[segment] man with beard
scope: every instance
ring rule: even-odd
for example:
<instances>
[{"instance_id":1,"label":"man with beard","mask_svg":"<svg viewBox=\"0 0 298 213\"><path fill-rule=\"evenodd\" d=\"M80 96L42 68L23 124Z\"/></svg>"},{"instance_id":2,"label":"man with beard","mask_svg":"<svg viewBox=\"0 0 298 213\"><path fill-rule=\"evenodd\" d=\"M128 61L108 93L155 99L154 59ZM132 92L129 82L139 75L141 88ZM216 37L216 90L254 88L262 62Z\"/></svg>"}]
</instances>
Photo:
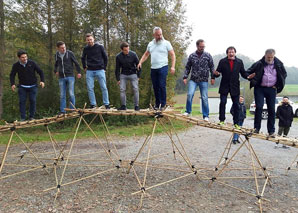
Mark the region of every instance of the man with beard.
<instances>
[{"instance_id":1,"label":"man with beard","mask_svg":"<svg viewBox=\"0 0 298 213\"><path fill-rule=\"evenodd\" d=\"M164 39L162 33L162 29L159 27L155 27L153 30L154 39L148 44L146 52L143 55L137 67L140 69L142 65L147 59L151 54L151 78L155 96L155 109L163 110L166 105L166 81L168 73L168 53L171 57L171 66L170 71L174 76L175 70L175 63L176 59L174 50L170 42Z\"/></svg>"}]
</instances>

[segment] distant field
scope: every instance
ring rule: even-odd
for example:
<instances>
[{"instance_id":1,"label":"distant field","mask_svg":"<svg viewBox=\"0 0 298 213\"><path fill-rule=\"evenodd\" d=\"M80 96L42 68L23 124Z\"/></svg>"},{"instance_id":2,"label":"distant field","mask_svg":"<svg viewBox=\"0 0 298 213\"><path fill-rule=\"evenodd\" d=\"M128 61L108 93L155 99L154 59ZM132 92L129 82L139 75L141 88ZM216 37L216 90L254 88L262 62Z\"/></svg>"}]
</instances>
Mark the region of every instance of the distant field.
<instances>
[{"instance_id":1,"label":"distant field","mask_svg":"<svg viewBox=\"0 0 298 213\"><path fill-rule=\"evenodd\" d=\"M284 89L282 93L282 94L291 95L298 95L298 84L286 84Z\"/></svg>"}]
</instances>

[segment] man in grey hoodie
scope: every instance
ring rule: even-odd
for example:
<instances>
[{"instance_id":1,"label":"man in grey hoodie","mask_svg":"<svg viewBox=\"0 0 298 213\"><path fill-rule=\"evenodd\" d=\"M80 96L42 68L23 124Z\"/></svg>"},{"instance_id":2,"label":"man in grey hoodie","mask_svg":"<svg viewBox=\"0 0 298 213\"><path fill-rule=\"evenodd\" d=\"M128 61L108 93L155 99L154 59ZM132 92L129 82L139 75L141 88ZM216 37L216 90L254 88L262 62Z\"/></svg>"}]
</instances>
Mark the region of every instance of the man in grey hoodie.
<instances>
[{"instance_id":1,"label":"man in grey hoodie","mask_svg":"<svg viewBox=\"0 0 298 213\"><path fill-rule=\"evenodd\" d=\"M78 72L77 77L77 78L81 78L81 72L80 67L77 60L76 59L73 52L69 50L66 50L66 46L64 42L62 41L58 41L56 45L57 47L57 51L55 55L55 66L54 71L57 77L59 77L60 97L60 110L59 114L63 114L65 113L66 103L66 91L68 88L68 91L70 99L70 108L74 108L75 104L75 100L74 87L75 79L73 69L73 64L75 64L77 72Z\"/></svg>"}]
</instances>

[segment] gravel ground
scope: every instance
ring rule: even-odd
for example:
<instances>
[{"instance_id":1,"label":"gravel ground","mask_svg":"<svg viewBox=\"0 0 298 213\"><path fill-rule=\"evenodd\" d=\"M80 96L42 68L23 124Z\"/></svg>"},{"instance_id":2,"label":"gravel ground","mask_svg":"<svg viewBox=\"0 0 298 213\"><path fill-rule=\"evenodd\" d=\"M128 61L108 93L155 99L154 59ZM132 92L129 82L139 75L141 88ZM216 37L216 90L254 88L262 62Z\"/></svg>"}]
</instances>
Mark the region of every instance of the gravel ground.
<instances>
[{"instance_id":1,"label":"gravel ground","mask_svg":"<svg viewBox=\"0 0 298 213\"><path fill-rule=\"evenodd\" d=\"M151 156L156 156L150 161L150 165L158 165L169 169L149 168L146 181L146 195L143 201L143 208L139 209L140 195L131 195L131 193L138 191L140 188L132 170L128 175L124 168L116 169L95 139L85 140L77 140L73 148L72 158L69 162L70 166L66 169L63 183L111 169L114 170L79 182L61 187L61 192L54 204L56 189L46 192L42 190L57 186L53 168L48 168L49 175L41 169L21 174L0 180L0 212L151 212L259 212L256 197L240 192L230 187L224 186L215 181L209 189L210 180L204 179L213 177L213 171L232 133L194 126L178 134L192 163L199 171L200 180L193 174L178 180L149 190L148 187L189 173L186 164L176 150L176 159L174 159L171 142L166 134L155 135L152 142ZM294 159L298 152L298 149L274 149L274 143L257 139L251 139L251 143L264 166L272 177L272 187L267 186L263 197L269 200L262 203L264 212L298 212L298 170L290 170L286 177L285 173L286 169ZM143 143L144 137L133 137L129 138L112 138L124 163L132 160ZM233 168L249 168L247 164L251 162L251 156L245 147L235 156L235 160L228 166L229 170L222 173L221 177L249 177L254 174L250 170L233 170ZM39 165L28 153L19 163L17 156L24 148L21 144L11 147L6 163L17 163L27 165ZM254 179L222 179L221 181L255 194L256 188ZM32 146L32 150L40 157L47 158L53 158L54 154L45 152L52 152L52 143L37 143ZM5 166L0 177L28 169L28 167ZM144 173L144 167L135 165L135 170L140 180L143 181ZM290 136L298 137L298 123L295 122L290 132ZM243 124L248 127L253 127L253 118L249 117ZM147 147L138 159L145 161L147 154ZM264 178L258 180L261 192L264 182ZM63 171L63 167L57 167L58 178ZM232 154L241 144L231 146ZM54 161L40 158L45 163L52 164ZM217 123L217 116L211 116L210 120ZM257 177L265 177L262 172L257 172ZM231 122L231 118L228 114L227 122ZM0 145L1 154L5 147ZM266 127L266 120L261 126ZM175 143L178 139L174 138Z\"/></svg>"}]
</instances>

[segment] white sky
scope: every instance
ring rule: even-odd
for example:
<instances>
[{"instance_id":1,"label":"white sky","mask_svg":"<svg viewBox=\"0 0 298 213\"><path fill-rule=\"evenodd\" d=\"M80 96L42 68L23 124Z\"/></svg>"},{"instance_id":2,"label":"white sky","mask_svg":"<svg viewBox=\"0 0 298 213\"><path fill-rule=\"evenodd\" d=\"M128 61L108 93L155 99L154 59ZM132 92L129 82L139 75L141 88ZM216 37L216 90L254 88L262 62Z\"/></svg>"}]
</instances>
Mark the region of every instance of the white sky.
<instances>
[{"instance_id":1,"label":"white sky","mask_svg":"<svg viewBox=\"0 0 298 213\"><path fill-rule=\"evenodd\" d=\"M228 46L235 46L237 52L247 56L254 60L258 60L263 56L266 49L273 48L276 50L276 56L283 62L285 66L293 66L298 67L298 0L185 0L186 7L187 11L188 23L193 26L192 37L192 41L187 51L188 54L196 50L195 41L201 38L205 40L206 48L204 49L212 55L224 53Z\"/></svg>"}]
</instances>

